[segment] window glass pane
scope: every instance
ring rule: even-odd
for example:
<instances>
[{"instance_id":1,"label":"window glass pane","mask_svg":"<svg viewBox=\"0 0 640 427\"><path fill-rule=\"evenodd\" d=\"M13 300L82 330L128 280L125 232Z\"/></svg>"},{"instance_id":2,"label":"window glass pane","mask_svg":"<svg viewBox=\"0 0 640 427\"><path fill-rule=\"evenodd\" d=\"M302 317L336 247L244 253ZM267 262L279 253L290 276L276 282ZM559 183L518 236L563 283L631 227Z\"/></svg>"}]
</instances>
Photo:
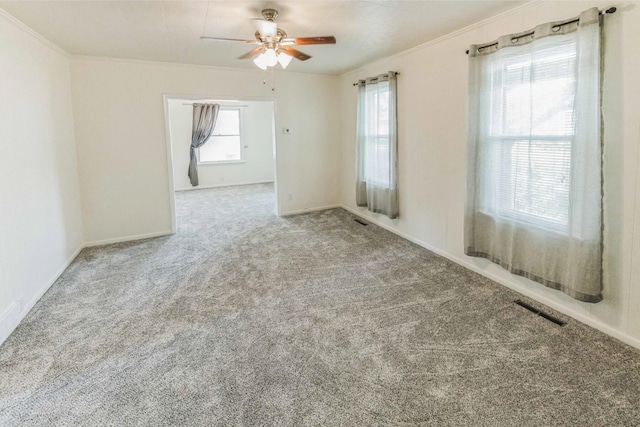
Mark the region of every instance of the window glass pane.
<instances>
[{"instance_id":1,"label":"window glass pane","mask_svg":"<svg viewBox=\"0 0 640 427\"><path fill-rule=\"evenodd\" d=\"M381 137L368 137L366 143L366 162L365 167L366 181L381 187L389 187L390 183L390 171L389 148L389 140L388 136L383 136Z\"/></svg>"},{"instance_id":2,"label":"window glass pane","mask_svg":"<svg viewBox=\"0 0 640 427\"><path fill-rule=\"evenodd\" d=\"M213 135L240 135L239 114L239 110L229 109L221 109L218 113L216 124L214 130Z\"/></svg>"},{"instance_id":3,"label":"window glass pane","mask_svg":"<svg viewBox=\"0 0 640 427\"><path fill-rule=\"evenodd\" d=\"M497 117L503 124L502 135L521 135L530 133L534 135L571 135L574 131L574 116L575 70L576 64L575 45L564 45L543 50L535 55L522 55L506 60L501 71L502 105L498 108L503 112L502 117Z\"/></svg>"},{"instance_id":4,"label":"window glass pane","mask_svg":"<svg viewBox=\"0 0 640 427\"><path fill-rule=\"evenodd\" d=\"M377 100L377 135L389 135L389 94L388 89L386 91L378 93Z\"/></svg>"},{"instance_id":5,"label":"window glass pane","mask_svg":"<svg viewBox=\"0 0 640 427\"><path fill-rule=\"evenodd\" d=\"M240 136L212 136L199 150L200 162L238 161L242 160L241 153Z\"/></svg>"},{"instance_id":6,"label":"window glass pane","mask_svg":"<svg viewBox=\"0 0 640 427\"><path fill-rule=\"evenodd\" d=\"M568 222L571 160L571 140L521 140L519 141L501 141L499 145L501 162L493 164L499 171L497 194L498 214L556 229L564 229Z\"/></svg>"}]
</instances>

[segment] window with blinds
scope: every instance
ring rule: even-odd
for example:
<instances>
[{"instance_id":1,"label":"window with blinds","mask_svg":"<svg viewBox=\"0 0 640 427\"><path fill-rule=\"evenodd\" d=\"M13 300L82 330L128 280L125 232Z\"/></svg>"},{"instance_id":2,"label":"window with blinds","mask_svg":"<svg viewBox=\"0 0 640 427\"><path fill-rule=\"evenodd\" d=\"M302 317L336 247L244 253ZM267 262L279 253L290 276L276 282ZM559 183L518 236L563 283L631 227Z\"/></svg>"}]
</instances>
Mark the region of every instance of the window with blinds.
<instances>
[{"instance_id":1,"label":"window with blinds","mask_svg":"<svg viewBox=\"0 0 640 427\"><path fill-rule=\"evenodd\" d=\"M389 117L389 82L380 82L375 85L367 86L365 98L366 105L365 108L366 113L365 118L365 135L366 139L365 148L365 177L367 182L383 188L390 188L390 150Z\"/></svg>"},{"instance_id":2,"label":"window with blinds","mask_svg":"<svg viewBox=\"0 0 640 427\"><path fill-rule=\"evenodd\" d=\"M570 202L572 149L575 132L575 112L574 103L576 79L576 44L574 40L530 53L505 54L503 60L493 62L490 76L491 82L489 126L490 167L495 187L495 198L492 209L496 215L565 233L569 223L571 206Z\"/></svg>"},{"instance_id":3,"label":"window with blinds","mask_svg":"<svg viewBox=\"0 0 640 427\"><path fill-rule=\"evenodd\" d=\"M197 150L198 164L233 163L243 161L243 152L241 139L240 108L224 108L219 111L213 133L206 143Z\"/></svg>"}]
</instances>

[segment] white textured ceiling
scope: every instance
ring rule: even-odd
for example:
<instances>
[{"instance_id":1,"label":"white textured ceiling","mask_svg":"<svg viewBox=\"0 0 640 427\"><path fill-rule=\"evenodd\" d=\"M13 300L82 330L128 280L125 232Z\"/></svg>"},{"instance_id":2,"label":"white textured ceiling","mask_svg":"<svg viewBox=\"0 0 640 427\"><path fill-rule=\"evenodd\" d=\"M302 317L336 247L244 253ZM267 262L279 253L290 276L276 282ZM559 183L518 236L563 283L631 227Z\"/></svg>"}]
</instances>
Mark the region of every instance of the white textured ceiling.
<instances>
[{"instance_id":1,"label":"white textured ceiling","mask_svg":"<svg viewBox=\"0 0 640 427\"><path fill-rule=\"evenodd\" d=\"M382 0L360 1L353 0L339 1L173 1L152 1L0 1L1 8L69 53L73 54L231 67L256 67L251 61L236 59L254 46L242 43L200 40L200 36L252 39L255 30L249 19L260 18L261 9L270 7L279 10L278 26L286 30L290 37L335 35L337 45L299 46L300 50L314 57L304 62L293 60L287 70L301 72L337 74L356 68L373 60L394 54L517 6L524 1L402 1Z\"/></svg>"}]
</instances>

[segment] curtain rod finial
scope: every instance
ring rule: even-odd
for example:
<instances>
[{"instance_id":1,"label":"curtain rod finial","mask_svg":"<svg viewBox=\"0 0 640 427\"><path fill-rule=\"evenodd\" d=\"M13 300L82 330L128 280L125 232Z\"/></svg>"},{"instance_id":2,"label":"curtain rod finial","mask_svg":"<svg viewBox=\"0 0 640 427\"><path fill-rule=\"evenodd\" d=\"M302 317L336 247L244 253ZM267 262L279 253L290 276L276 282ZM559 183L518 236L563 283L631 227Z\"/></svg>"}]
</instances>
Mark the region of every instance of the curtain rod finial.
<instances>
[{"instance_id":1,"label":"curtain rod finial","mask_svg":"<svg viewBox=\"0 0 640 427\"><path fill-rule=\"evenodd\" d=\"M615 7L610 7L610 8L606 10L607 15L608 14L612 14L616 12L617 10L617 8Z\"/></svg>"}]
</instances>

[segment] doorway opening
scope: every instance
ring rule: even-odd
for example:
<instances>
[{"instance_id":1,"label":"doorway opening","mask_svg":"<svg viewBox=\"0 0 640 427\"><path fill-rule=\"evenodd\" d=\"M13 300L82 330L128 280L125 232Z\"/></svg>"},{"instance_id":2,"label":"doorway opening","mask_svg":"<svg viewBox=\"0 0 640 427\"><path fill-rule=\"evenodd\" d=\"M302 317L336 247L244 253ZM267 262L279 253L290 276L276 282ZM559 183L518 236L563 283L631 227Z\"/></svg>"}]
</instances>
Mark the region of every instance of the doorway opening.
<instances>
[{"instance_id":1,"label":"doorway opening","mask_svg":"<svg viewBox=\"0 0 640 427\"><path fill-rule=\"evenodd\" d=\"M200 203L203 207L223 199L242 198L248 212L255 209L279 215L277 183L275 124L275 99L232 99L171 95L164 95L164 104L167 140L167 151L169 167L172 231L177 233L181 222L187 222L185 209L192 209ZM194 117L194 103L214 103L220 105L212 134L203 145L195 149L198 183L194 186L188 176Z\"/></svg>"}]
</instances>

